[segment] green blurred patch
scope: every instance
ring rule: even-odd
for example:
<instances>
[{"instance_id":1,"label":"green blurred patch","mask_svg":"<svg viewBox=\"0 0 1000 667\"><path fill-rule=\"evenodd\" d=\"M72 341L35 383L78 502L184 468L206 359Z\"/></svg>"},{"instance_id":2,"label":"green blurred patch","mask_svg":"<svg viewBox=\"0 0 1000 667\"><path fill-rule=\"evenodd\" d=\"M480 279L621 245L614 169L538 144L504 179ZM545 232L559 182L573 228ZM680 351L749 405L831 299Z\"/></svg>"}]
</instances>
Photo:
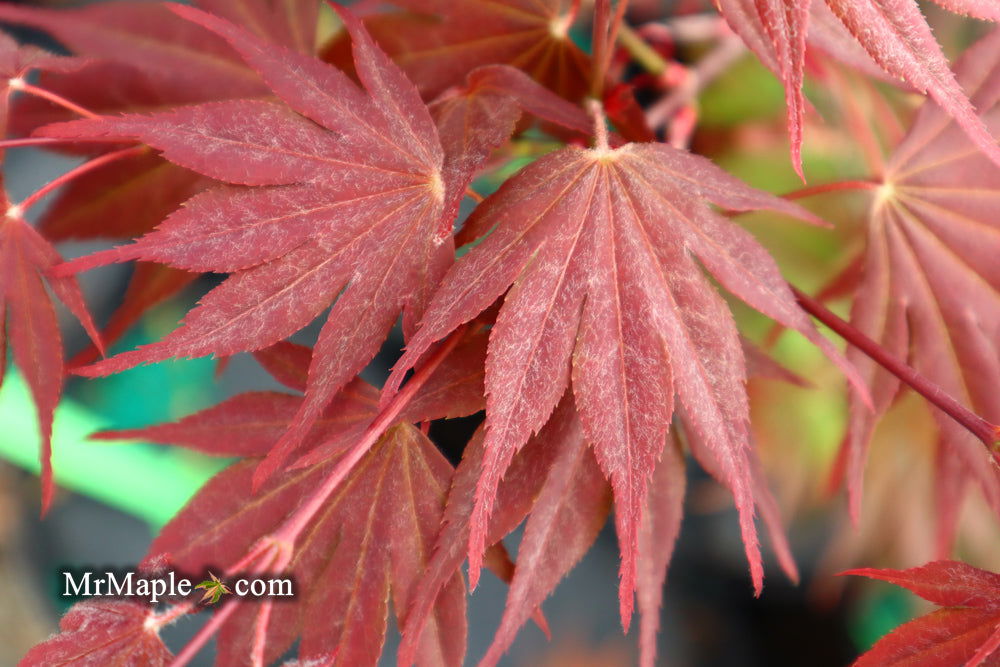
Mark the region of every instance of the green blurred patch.
<instances>
[{"instance_id":1,"label":"green blurred patch","mask_svg":"<svg viewBox=\"0 0 1000 667\"><path fill-rule=\"evenodd\" d=\"M860 652L867 651L880 639L897 627L913 618L912 594L904 589L895 587L884 587L884 590L870 591L862 598L857 612L852 615L849 630L852 640Z\"/></svg>"},{"instance_id":2,"label":"green blurred patch","mask_svg":"<svg viewBox=\"0 0 1000 667\"><path fill-rule=\"evenodd\" d=\"M75 392L68 392L55 411L52 445L56 485L87 496L148 522L154 531L166 523L208 479L229 462L182 448L127 441L105 442L87 440L90 434L105 429L135 428L177 419L214 403L218 399L213 376L215 365L211 358L165 362L139 367L113 376L79 382ZM40 471L37 414L28 388L13 367L0 388L0 419L5 427L0 435L0 457L38 475ZM130 349L159 338L175 325L183 313L178 304L172 304L155 310L147 319L147 323L113 349Z\"/></svg>"},{"instance_id":3,"label":"green blurred patch","mask_svg":"<svg viewBox=\"0 0 1000 667\"><path fill-rule=\"evenodd\" d=\"M707 87L700 97L699 124L708 127L732 127L771 117L782 112L784 105L784 92L781 84L757 59L748 54Z\"/></svg>"},{"instance_id":4,"label":"green blurred patch","mask_svg":"<svg viewBox=\"0 0 1000 667\"><path fill-rule=\"evenodd\" d=\"M53 432L53 465L57 485L80 493L146 521L156 530L167 522L208 479L227 464L226 460L213 458L187 450L126 441L111 443L88 441L90 433L109 427L109 420L65 398L56 410ZM28 388L18 374L11 372L0 389L0 419L5 424L0 439L0 456L35 474L39 473L39 434L35 409Z\"/></svg>"}]
</instances>

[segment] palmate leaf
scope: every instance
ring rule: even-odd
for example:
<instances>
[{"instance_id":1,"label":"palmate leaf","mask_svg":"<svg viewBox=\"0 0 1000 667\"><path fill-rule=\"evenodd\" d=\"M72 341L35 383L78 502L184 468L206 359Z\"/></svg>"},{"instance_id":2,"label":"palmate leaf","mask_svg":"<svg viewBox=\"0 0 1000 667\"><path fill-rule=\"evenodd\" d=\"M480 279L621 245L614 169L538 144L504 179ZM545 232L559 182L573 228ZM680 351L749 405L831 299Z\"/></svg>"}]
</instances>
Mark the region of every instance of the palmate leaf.
<instances>
[{"instance_id":1,"label":"palmate leaf","mask_svg":"<svg viewBox=\"0 0 1000 667\"><path fill-rule=\"evenodd\" d=\"M894 78L901 79L932 98L951 116L977 147L1000 165L1000 148L976 114L976 109L952 75L945 58L922 14L916 0L716 0L716 4L733 29L785 85L793 165L801 175L801 157L802 127L805 104L801 89L805 61L806 39L810 21L810 5L825 3L830 11L877 65ZM940 0L938 4L949 9L985 19L998 20L1000 14L995 3L988 0Z\"/></svg>"},{"instance_id":2,"label":"palmate leaf","mask_svg":"<svg viewBox=\"0 0 1000 667\"><path fill-rule=\"evenodd\" d=\"M53 10L0 3L0 19L46 31L74 53L90 58L90 65L70 76L52 73L41 77L40 86L95 112L112 113L135 110L150 111L179 105L221 99L265 96L271 93L258 76L223 40L195 24L178 17L160 2L118 2L97 4L74 10ZM52 239L130 237L146 232L205 182L203 177L167 164L152 155L140 155L121 163L112 163L64 189L50 212L43 217L42 229ZM19 100L14 109L13 130L21 135L43 124L73 118L72 113L45 100L31 97ZM264 0L243 0L231 3L231 11L249 17L258 14L268 3ZM283 31L277 28L271 38L277 44ZM101 189L101 196L94 197L94 189ZM267 25L280 26L282 22L272 21Z\"/></svg>"},{"instance_id":3,"label":"palmate leaf","mask_svg":"<svg viewBox=\"0 0 1000 667\"><path fill-rule=\"evenodd\" d=\"M120 1L67 10L52 10L0 3L0 19L45 30L73 52L89 59L74 72L43 71L38 85L95 112L151 111L195 102L271 94L259 77L225 42L198 25L176 16L161 3ZM47 240L135 238L149 231L186 200L212 182L206 177L172 164L149 151L108 163L87 173L62 187L40 217L38 227ZM199 4L241 23L265 39L308 53L313 52L317 3L261 0L206 1ZM107 344L115 341L149 308L174 295L195 279L197 275L147 263L134 272L126 299L102 333ZM73 118L72 112L38 97L20 96L13 105L10 131L23 135L43 124ZM75 358L73 363L92 361L99 353L94 347ZM83 150L89 154L95 149L92 145Z\"/></svg>"},{"instance_id":4,"label":"palmate leaf","mask_svg":"<svg viewBox=\"0 0 1000 667\"><path fill-rule=\"evenodd\" d=\"M18 663L25 667L36 665L71 665L75 667L103 667L109 665L146 665L150 667L164 667L170 663L172 656L160 639L157 630L146 625L153 618L153 612L148 605L132 602L110 601L86 601L73 605L60 621L60 633L34 647Z\"/></svg>"},{"instance_id":5,"label":"palmate leaf","mask_svg":"<svg viewBox=\"0 0 1000 667\"><path fill-rule=\"evenodd\" d=\"M610 508L610 489L583 437L582 428L570 395L565 396L540 434L530 440L515 456L497 491L497 510L490 518L487 542L495 545L528 517L501 624L482 664L495 664L514 639L518 630L592 545L605 522ZM410 602L397 662L402 666L413 664L421 635L440 592L465 561L478 477L484 456L484 432L481 427L466 446L460 466L456 469L433 554ZM485 552L485 564L495 570L495 549Z\"/></svg>"},{"instance_id":6,"label":"palmate leaf","mask_svg":"<svg viewBox=\"0 0 1000 667\"><path fill-rule=\"evenodd\" d=\"M193 588L205 590L199 603L216 604L222 596L232 593L231 589L217 577L213 573L209 572L210 579L202 581Z\"/></svg>"},{"instance_id":7,"label":"palmate leaf","mask_svg":"<svg viewBox=\"0 0 1000 667\"><path fill-rule=\"evenodd\" d=\"M1000 401L993 382L1000 374L997 342L1000 331L1000 276L995 259L1000 251L1000 229L995 214L1000 198L1000 168L983 156L941 108L929 102L921 110L909 132L890 159L870 213L863 281L859 283L850 318L853 324L973 410L992 422L1000 421ZM933 410L942 435L943 456L952 464L936 466L939 488L952 490L940 498L942 516L955 518L969 481L979 485L993 510L1000 513L1000 475L981 443L941 412ZM853 399L847 449L847 477L853 517L860 509L863 470L871 435L878 418L889 408L899 388L898 380L852 348L847 353L870 385L877 410L873 413ZM1000 31L996 31L972 47L960 60L955 70L992 132L1000 131ZM953 525L942 532L953 535Z\"/></svg>"},{"instance_id":8,"label":"palmate leaf","mask_svg":"<svg viewBox=\"0 0 1000 667\"><path fill-rule=\"evenodd\" d=\"M577 100L586 92L590 76L590 60L569 38L572 0L394 0L393 4L406 8L408 12L377 14L366 19L366 25L376 39L412 79L426 99L432 99L451 86L461 84L468 73L479 66L501 64L514 66L529 74L546 88L568 99ZM340 60L345 46L341 37L324 48L325 57L335 62Z\"/></svg>"},{"instance_id":9,"label":"palmate leaf","mask_svg":"<svg viewBox=\"0 0 1000 667\"><path fill-rule=\"evenodd\" d=\"M300 634L299 656L304 660L336 655L341 664L375 664L384 641L388 594L399 617L406 610L411 592L421 574L438 527L451 472L450 465L420 431L406 424L392 427L356 467L299 540L287 572L297 585L296 599L273 605L266 635L265 663L279 657ZM334 458L312 466L276 475L255 494L251 487L256 460L241 461L213 478L162 532L150 548L150 559L168 553L173 567L194 572L237 560L258 540L277 528L332 467ZM465 640L465 594L460 575L455 574L435 607L434 622L421 643L421 665L461 664ZM221 665L246 664L247 658L238 647L251 648L261 602L241 601L240 607L220 631L220 643L231 648L219 656Z\"/></svg>"},{"instance_id":10,"label":"palmate leaf","mask_svg":"<svg viewBox=\"0 0 1000 667\"><path fill-rule=\"evenodd\" d=\"M906 588L943 608L902 625L884 637L854 663L856 667L887 667L891 666L932 667L988 665L994 667L1000 663L1000 575L954 561L935 561L919 567L903 570L865 568L846 571L841 574L864 576L889 582Z\"/></svg>"},{"instance_id":11,"label":"palmate leaf","mask_svg":"<svg viewBox=\"0 0 1000 667\"><path fill-rule=\"evenodd\" d=\"M353 36L357 71L366 89L359 89L343 73L315 59L267 44L231 23L180 5L174 10L227 38L287 104L245 100L213 103L144 116L135 115L57 125L43 132L51 136L134 135L159 150L171 161L231 185L202 193L137 243L72 262L69 271L127 259L153 260L179 269L233 273L186 317L182 326L161 341L86 368L83 374L100 375L175 356L225 355L266 347L305 326L334 301L314 354L305 401L291 429L262 468L259 480L275 470L300 441L329 400L374 354L402 310L407 333L424 308L432 287L453 258L451 226L468 179L461 166L470 164L465 155L444 154L433 120L412 85L377 47L354 17L341 13Z\"/></svg>"},{"instance_id":12,"label":"palmate leaf","mask_svg":"<svg viewBox=\"0 0 1000 667\"><path fill-rule=\"evenodd\" d=\"M483 333L468 335L426 380L424 401L410 404L394 425L352 471L296 543L288 574L295 578L296 598L273 605L267 632L265 660L269 663L282 654L296 637L301 636L299 655L303 660L336 657L343 664L375 664L384 640L388 592L401 626L430 559L452 473L451 467L428 439L408 423L469 414L482 409L482 364L486 339ZM149 549L148 564L169 560L171 567L188 572L217 571L239 560L257 540L276 529L301 503L377 414L378 391L357 378L337 396L305 443L306 451L289 471L274 476L255 494L251 487L255 465L286 429L303 397L269 392L246 393L172 424L99 434L98 439L142 439L184 446L215 455L248 456L213 478L163 530ZM422 665L460 665L465 644L464 589L457 567L447 575L442 594L428 611L414 655ZM261 604L257 601L241 600L240 608L222 628L219 642L230 649L219 653L220 665L247 663ZM309 348L282 343L257 354L276 377L303 388L310 362Z\"/></svg>"},{"instance_id":13,"label":"palmate leaf","mask_svg":"<svg viewBox=\"0 0 1000 667\"><path fill-rule=\"evenodd\" d=\"M744 360L738 335L727 306L699 269L699 261L729 290L765 314L807 335L851 373L845 361L810 325L768 254L745 232L711 210L708 201L732 210L769 209L809 218L798 206L751 189L702 158L661 145L627 144L617 150L565 148L540 159L509 180L474 212L466 226L471 236L494 230L449 270L388 384L389 392L431 344L483 310L510 287L491 333L486 371L487 417L484 460L471 521L470 548L471 578L475 581L499 482L515 454L545 423L570 382L587 438L613 488L622 561L621 608L624 623L631 617L638 533L649 478L665 444L676 393L686 411L686 423L713 454L721 476L735 496L755 588L760 590L762 572L753 518L754 486L748 439Z\"/></svg>"},{"instance_id":14,"label":"palmate leaf","mask_svg":"<svg viewBox=\"0 0 1000 667\"><path fill-rule=\"evenodd\" d=\"M39 85L96 112L152 111L184 104L237 97L270 95L269 89L224 41L194 23L178 18L161 3L122 1L69 10L52 10L0 4L0 19L45 30L78 55L89 56L88 64L71 74L44 71ZM211 183L210 179L167 162L152 153L136 155L99 167L63 187L40 217L39 229L48 240L133 238L148 232L184 201ZM315 50L315 27L318 3L263 0L207 1L196 4L240 23L262 38L308 54ZM148 309L187 286L196 276L160 266L147 265L133 275L128 296L102 334L109 343L116 340ZM20 97L13 108L11 128L15 134L25 134L43 124L73 117L68 111L37 97ZM94 348L74 361L92 361L97 352Z\"/></svg>"},{"instance_id":15,"label":"palmate leaf","mask_svg":"<svg viewBox=\"0 0 1000 667\"><path fill-rule=\"evenodd\" d=\"M128 64L135 71L146 73L147 92L178 101L193 101L231 97L257 96L265 92L258 75L241 63L237 54L220 39L172 14L164 2L115 2L96 4L73 10L40 9L5 3L0 6L0 19L45 30L73 52L111 63ZM88 94L107 99L110 91L91 80L93 88Z\"/></svg>"},{"instance_id":16,"label":"palmate leaf","mask_svg":"<svg viewBox=\"0 0 1000 667\"><path fill-rule=\"evenodd\" d=\"M109 111L132 107L150 108L218 99L264 96L270 93L259 77L226 42L198 25L175 15L169 8L169 3L123 1L56 10L0 3L0 20L45 30L75 54L91 57L97 66L75 77L43 79L43 85L95 111ZM206 10L243 26L260 39L305 53L313 53L318 3L283 0L205 0L195 3ZM30 114L48 121L65 118L65 110L56 118L50 117L58 108L37 100L23 121L31 122Z\"/></svg>"}]
</instances>

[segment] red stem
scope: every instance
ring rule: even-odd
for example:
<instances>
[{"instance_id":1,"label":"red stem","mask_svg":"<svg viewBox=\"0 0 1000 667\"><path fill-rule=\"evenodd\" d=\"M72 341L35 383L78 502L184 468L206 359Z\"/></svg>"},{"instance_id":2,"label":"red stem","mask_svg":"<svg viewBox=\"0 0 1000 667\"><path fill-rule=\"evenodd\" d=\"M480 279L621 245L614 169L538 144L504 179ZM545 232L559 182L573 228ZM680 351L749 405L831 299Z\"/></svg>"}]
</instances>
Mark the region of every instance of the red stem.
<instances>
[{"instance_id":1,"label":"red stem","mask_svg":"<svg viewBox=\"0 0 1000 667\"><path fill-rule=\"evenodd\" d=\"M890 353L883 347L828 309L820 302L791 286L794 293L801 307L913 389L965 428L983 442L991 452L996 453L1000 444L1000 428L974 413L956 400L942 388Z\"/></svg>"},{"instance_id":2,"label":"red stem","mask_svg":"<svg viewBox=\"0 0 1000 667\"><path fill-rule=\"evenodd\" d=\"M587 101L588 111L592 117L594 124L594 148L599 151L609 151L609 138L603 106L597 99L591 99Z\"/></svg>"},{"instance_id":3,"label":"red stem","mask_svg":"<svg viewBox=\"0 0 1000 667\"><path fill-rule=\"evenodd\" d=\"M784 194L782 198L789 200L794 200L837 191L854 190L874 190L881 186L879 183L873 181L849 180L807 187Z\"/></svg>"},{"instance_id":4,"label":"red stem","mask_svg":"<svg viewBox=\"0 0 1000 667\"><path fill-rule=\"evenodd\" d=\"M592 98L601 99L605 74L604 64L606 60L606 53L609 49L608 39L610 30L611 0L596 0L595 4L592 37L593 50L592 57L593 66L590 93Z\"/></svg>"},{"instance_id":5,"label":"red stem","mask_svg":"<svg viewBox=\"0 0 1000 667\"><path fill-rule=\"evenodd\" d=\"M254 640L251 652L251 664L255 667L263 667L264 663L264 656L266 645L267 631L269 624L273 603L273 599L267 599L261 603L261 606L255 626L254 635Z\"/></svg>"},{"instance_id":6,"label":"red stem","mask_svg":"<svg viewBox=\"0 0 1000 667\"><path fill-rule=\"evenodd\" d=\"M195 601L189 600L168 608L160 614L156 614L151 618L153 627L157 630L162 627L168 625L181 616L187 613L196 606Z\"/></svg>"},{"instance_id":7,"label":"red stem","mask_svg":"<svg viewBox=\"0 0 1000 667\"><path fill-rule=\"evenodd\" d=\"M228 600L181 650L168 667L183 667L198 653L221 626L238 607L239 598L233 597ZM290 563L290 552L278 550L266 553L260 564L251 570L250 574L259 575L269 571L281 572ZM238 571L234 566L226 570L227 577ZM259 554L260 550L254 549Z\"/></svg>"},{"instance_id":8,"label":"red stem","mask_svg":"<svg viewBox=\"0 0 1000 667\"><path fill-rule=\"evenodd\" d=\"M49 101L84 117L94 119L99 118L99 115L55 93L35 86L19 78L14 78L9 81L9 85L11 89L20 91Z\"/></svg>"},{"instance_id":9,"label":"red stem","mask_svg":"<svg viewBox=\"0 0 1000 667\"><path fill-rule=\"evenodd\" d=\"M114 161L141 154L149 149L145 146L135 146L105 154L82 164L54 179L27 197L16 207L22 214L54 190L91 171Z\"/></svg>"},{"instance_id":10,"label":"red stem","mask_svg":"<svg viewBox=\"0 0 1000 667\"><path fill-rule=\"evenodd\" d=\"M612 57L618 37L619 30L624 20L624 16L628 5L628 0L618 0L614 16L611 21L609 31L607 42L607 50L605 54L605 62L600 64L604 73L606 74L611 62Z\"/></svg>"},{"instance_id":11,"label":"red stem","mask_svg":"<svg viewBox=\"0 0 1000 667\"><path fill-rule=\"evenodd\" d=\"M581 4L581 0L573 0L567 13L565 18L567 29L575 22L578 15Z\"/></svg>"},{"instance_id":12,"label":"red stem","mask_svg":"<svg viewBox=\"0 0 1000 667\"><path fill-rule=\"evenodd\" d=\"M195 635L174 658L168 667L183 667L197 654L221 626L236 610L239 602L239 598L230 598Z\"/></svg>"},{"instance_id":13,"label":"red stem","mask_svg":"<svg viewBox=\"0 0 1000 667\"><path fill-rule=\"evenodd\" d=\"M4 140L0 140L0 150L11 148L59 145L78 143L136 143L136 139L121 137L117 138L99 137L85 137L65 138L43 137L27 137Z\"/></svg>"}]
</instances>

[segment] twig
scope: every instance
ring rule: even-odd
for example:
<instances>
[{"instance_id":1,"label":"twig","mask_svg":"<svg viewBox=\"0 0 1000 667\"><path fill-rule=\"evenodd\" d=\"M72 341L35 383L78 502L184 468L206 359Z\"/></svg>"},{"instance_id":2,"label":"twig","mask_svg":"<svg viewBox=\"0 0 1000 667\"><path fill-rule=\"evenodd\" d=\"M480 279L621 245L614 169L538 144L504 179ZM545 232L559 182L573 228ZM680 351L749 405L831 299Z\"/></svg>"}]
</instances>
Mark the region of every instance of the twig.
<instances>
[{"instance_id":1,"label":"twig","mask_svg":"<svg viewBox=\"0 0 1000 667\"><path fill-rule=\"evenodd\" d=\"M960 403L938 385L899 359L859 330L835 314L818 301L792 286L791 287L801 307L861 351L913 389L981 440L995 456L1000 450L1000 428L976 414Z\"/></svg>"},{"instance_id":2,"label":"twig","mask_svg":"<svg viewBox=\"0 0 1000 667\"><path fill-rule=\"evenodd\" d=\"M280 529L273 534L273 539L279 543L292 544L316 513L357 463L371 448L394 422L401 412L434 371L457 344L465 333L467 327L463 326L452 333L413 375L407 383L391 400L368 427L360 440L348 450L318 488L285 523Z\"/></svg>"}]
</instances>

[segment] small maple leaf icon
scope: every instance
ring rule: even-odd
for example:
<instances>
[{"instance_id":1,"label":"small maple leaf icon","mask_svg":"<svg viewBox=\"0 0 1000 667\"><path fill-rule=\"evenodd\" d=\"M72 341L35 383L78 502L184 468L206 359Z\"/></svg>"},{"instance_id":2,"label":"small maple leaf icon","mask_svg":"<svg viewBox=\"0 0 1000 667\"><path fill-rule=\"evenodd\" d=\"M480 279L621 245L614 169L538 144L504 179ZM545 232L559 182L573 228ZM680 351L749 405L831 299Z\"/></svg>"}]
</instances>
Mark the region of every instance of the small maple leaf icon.
<instances>
[{"instance_id":1,"label":"small maple leaf icon","mask_svg":"<svg viewBox=\"0 0 1000 667\"><path fill-rule=\"evenodd\" d=\"M204 588L205 592L201 598L200 603L214 604L225 594L231 594L231 590L221 580L216 577L213 573L209 572L210 579L203 581L194 587L197 589Z\"/></svg>"}]
</instances>

